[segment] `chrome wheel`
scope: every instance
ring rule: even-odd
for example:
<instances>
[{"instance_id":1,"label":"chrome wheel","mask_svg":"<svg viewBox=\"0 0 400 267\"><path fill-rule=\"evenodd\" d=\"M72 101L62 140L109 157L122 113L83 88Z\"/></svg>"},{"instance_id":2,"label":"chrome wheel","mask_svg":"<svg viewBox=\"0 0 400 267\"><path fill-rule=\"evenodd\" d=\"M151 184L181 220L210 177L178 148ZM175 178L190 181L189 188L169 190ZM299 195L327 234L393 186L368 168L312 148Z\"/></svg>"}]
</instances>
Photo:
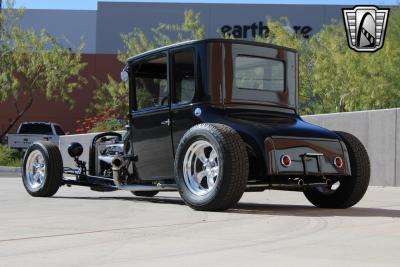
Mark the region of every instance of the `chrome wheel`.
<instances>
[{"instance_id":1,"label":"chrome wheel","mask_svg":"<svg viewBox=\"0 0 400 267\"><path fill-rule=\"evenodd\" d=\"M185 183L188 189L195 195L202 196L209 193L214 189L216 184L217 184L220 170L219 169L219 164L217 151L215 149L208 141L203 140L199 140L192 143L186 152L184 157L183 164L183 174Z\"/></svg>"},{"instance_id":2,"label":"chrome wheel","mask_svg":"<svg viewBox=\"0 0 400 267\"><path fill-rule=\"evenodd\" d=\"M25 167L26 169L26 176L25 174L26 183L30 188L34 192L40 190L38 189L42 188L45 182L47 176L46 165L43 155L39 150L36 150L31 152L27 159Z\"/></svg>"}]
</instances>

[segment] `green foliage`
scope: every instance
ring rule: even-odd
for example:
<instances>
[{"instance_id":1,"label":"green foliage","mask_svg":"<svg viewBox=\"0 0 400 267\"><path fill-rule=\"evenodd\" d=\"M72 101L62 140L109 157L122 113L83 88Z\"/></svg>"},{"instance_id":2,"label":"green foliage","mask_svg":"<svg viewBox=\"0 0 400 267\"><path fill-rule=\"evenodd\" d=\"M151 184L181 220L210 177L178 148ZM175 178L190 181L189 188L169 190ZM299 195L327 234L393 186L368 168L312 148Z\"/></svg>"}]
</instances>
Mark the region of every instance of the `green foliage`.
<instances>
[{"instance_id":1,"label":"green foliage","mask_svg":"<svg viewBox=\"0 0 400 267\"><path fill-rule=\"evenodd\" d=\"M23 158L23 153L16 150L10 148L6 146L0 145L0 166L21 166L22 156Z\"/></svg>"},{"instance_id":2,"label":"green foliage","mask_svg":"<svg viewBox=\"0 0 400 267\"><path fill-rule=\"evenodd\" d=\"M31 106L35 96L40 93L44 95L48 100L59 100L72 106L73 102L71 95L73 91L87 81L80 75L80 71L85 67L86 63L81 63L81 52L83 44L72 51L68 48L64 48L59 42L44 30L38 33L32 30L26 30L22 29L18 22L25 12L21 9L12 9L13 5L13 1L6 1L6 7L0 15L0 30L1 34L0 47L0 102L9 101L13 101L16 108L16 116L7 129L0 136L3 136L22 116ZM28 103L21 103L21 96L27 96Z\"/></svg>"},{"instance_id":3,"label":"green foliage","mask_svg":"<svg viewBox=\"0 0 400 267\"><path fill-rule=\"evenodd\" d=\"M124 116L128 111L129 97L128 86L127 82L122 82L114 80L111 76L108 76L108 82L99 85L98 89L94 93L94 97L93 110L90 111L96 114L105 110L116 110L120 116Z\"/></svg>"},{"instance_id":4,"label":"green foliage","mask_svg":"<svg viewBox=\"0 0 400 267\"><path fill-rule=\"evenodd\" d=\"M192 10L186 10L184 13L183 22L180 24L171 24L161 23L156 27L151 29L153 34L151 39L147 38L143 31L136 27L132 32L125 34L120 34L125 47L125 52L118 52L118 59L124 64L128 58L147 51L163 46L187 40L202 39L205 37L205 27L200 21L200 14L196 13ZM109 109L117 110L120 116L122 116L126 114L128 110L128 92L127 83L117 81L108 76L108 82L100 86L99 87L94 96L94 112L98 112L102 110ZM149 98L144 95L146 92L139 93L138 98L138 106L146 106L145 100L147 102ZM174 36L174 38L168 37L170 35Z\"/></svg>"},{"instance_id":5,"label":"green foliage","mask_svg":"<svg viewBox=\"0 0 400 267\"><path fill-rule=\"evenodd\" d=\"M400 69L400 40L398 36L398 31L400 27L400 10L397 8L392 10L389 18L388 29L384 47L380 50L374 53L364 53L356 52L348 48L346 35L342 24L334 22L330 25L325 25L321 32L314 36L311 40L308 48L313 51L314 65L312 80L313 86L313 94L317 95L320 101L315 103L314 112L318 113L374 109L388 108L400 106L400 101L399 80L398 76Z\"/></svg>"},{"instance_id":6,"label":"green foliage","mask_svg":"<svg viewBox=\"0 0 400 267\"><path fill-rule=\"evenodd\" d=\"M100 121L96 122L94 126L94 127L89 131L94 133L99 132L115 131L119 131L124 130L125 123L117 119L106 119L108 120Z\"/></svg>"}]
</instances>

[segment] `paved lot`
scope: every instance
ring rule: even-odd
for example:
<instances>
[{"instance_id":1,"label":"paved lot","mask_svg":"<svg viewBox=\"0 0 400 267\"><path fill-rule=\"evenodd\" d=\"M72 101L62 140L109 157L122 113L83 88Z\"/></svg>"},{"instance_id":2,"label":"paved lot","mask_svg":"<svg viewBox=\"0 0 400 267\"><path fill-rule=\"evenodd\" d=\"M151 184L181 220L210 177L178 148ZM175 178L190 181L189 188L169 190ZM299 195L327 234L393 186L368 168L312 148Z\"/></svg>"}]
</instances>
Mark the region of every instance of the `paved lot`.
<instances>
[{"instance_id":1,"label":"paved lot","mask_svg":"<svg viewBox=\"0 0 400 267\"><path fill-rule=\"evenodd\" d=\"M32 198L25 192L19 178L0 178L0 266L198 266L302 266L400 266L400 188L381 188L371 187L363 201L357 207L346 210L323 210L315 208L308 204L301 193L270 191L262 193L247 193L236 208L224 213L196 212L185 206L176 193L164 193L151 200L133 197L129 192L99 193L83 188L61 188L55 197L47 199Z\"/></svg>"}]
</instances>

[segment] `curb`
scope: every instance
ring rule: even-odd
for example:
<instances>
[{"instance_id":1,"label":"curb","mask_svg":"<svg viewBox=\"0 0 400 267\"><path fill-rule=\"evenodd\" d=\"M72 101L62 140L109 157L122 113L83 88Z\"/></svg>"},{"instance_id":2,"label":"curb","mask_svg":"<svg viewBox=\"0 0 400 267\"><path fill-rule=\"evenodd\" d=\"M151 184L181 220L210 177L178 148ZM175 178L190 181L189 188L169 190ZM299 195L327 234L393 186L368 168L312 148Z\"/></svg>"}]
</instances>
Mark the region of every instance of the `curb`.
<instances>
[{"instance_id":1,"label":"curb","mask_svg":"<svg viewBox=\"0 0 400 267\"><path fill-rule=\"evenodd\" d=\"M0 166L0 173L20 173L21 171L21 167L14 167Z\"/></svg>"}]
</instances>

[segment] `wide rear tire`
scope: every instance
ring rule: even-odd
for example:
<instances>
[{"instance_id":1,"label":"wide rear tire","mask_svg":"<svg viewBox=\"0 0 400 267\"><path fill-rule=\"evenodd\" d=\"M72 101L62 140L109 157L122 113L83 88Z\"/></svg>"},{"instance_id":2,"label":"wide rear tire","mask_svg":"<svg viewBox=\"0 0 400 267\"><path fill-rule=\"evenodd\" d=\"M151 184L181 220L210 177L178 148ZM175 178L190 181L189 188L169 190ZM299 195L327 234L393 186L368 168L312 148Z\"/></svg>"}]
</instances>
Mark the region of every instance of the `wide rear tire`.
<instances>
[{"instance_id":1,"label":"wide rear tire","mask_svg":"<svg viewBox=\"0 0 400 267\"><path fill-rule=\"evenodd\" d=\"M25 188L30 195L34 197L51 197L57 192L62 183L63 171L63 166L62 157L58 147L53 143L45 141L39 141L31 145L27 150L23 159L22 176L23 183Z\"/></svg>"},{"instance_id":2,"label":"wide rear tire","mask_svg":"<svg viewBox=\"0 0 400 267\"><path fill-rule=\"evenodd\" d=\"M324 192L322 192L315 188L307 190L304 193L307 199L316 206L322 208L348 208L358 203L364 195L368 187L370 179L370 161L366 150L362 143L353 135L345 132L335 132L339 135L346 146L349 156L351 171L351 176L341 178L339 187L335 190Z\"/></svg>"},{"instance_id":3,"label":"wide rear tire","mask_svg":"<svg viewBox=\"0 0 400 267\"><path fill-rule=\"evenodd\" d=\"M225 125L219 124L200 124L191 128L183 137L178 147L175 160L175 167L177 183L180 195L186 204L196 210L219 211L225 210L231 207L239 201L246 187L249 170L249 166L248 157L245 144L239 134L233 129Z\"/></svg>"}]
</instances>

